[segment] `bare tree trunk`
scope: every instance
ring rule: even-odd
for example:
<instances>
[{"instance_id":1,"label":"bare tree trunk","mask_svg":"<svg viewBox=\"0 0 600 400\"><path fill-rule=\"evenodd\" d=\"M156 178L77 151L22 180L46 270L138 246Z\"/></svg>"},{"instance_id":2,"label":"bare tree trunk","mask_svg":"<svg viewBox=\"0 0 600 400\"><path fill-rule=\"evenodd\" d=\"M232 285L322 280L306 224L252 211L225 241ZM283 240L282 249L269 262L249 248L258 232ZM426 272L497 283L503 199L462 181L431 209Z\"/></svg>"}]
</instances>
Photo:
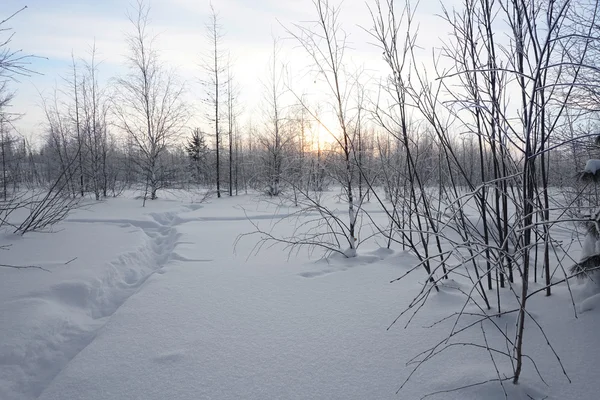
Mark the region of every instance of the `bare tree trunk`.
<instances>
[{"instance_id":1,"label":"bare tree trunk","mask_svg":"<svg viewBox=\"0 0 600 400\"><path fill-rule=\"evenodd\" d=\"M221 138L220 125L221 118L220 111L220 98L222 86L221 75L225 70L223 64L223 56L220 49L223 37L222 28L219 22L218 14L211 3L211 14L208 22L206 25L206 33L210 46L210 53L205 54L205 63L203 67L208 76L207 86L209 89L209 99L207 101L212 108L212 116L209 116L209 120L214 123L215 147L215 172L217 197L221 198L221 148L222 142Z\"/></svg>"},{"instance_id":2,"label":"bare tree trunk","mask_svg":"<svg viewBox=\"0 0 600 400\"><path fill-rule=\"evenodd\" d=\"M73 81L73 92L75 103L75 125L77 137L78 146L83 150L83 145L81 135L79 112L79 92L78 85L77 66L73 54L72 55ZM79 179L80 193L81 197L84 197L85 192L84 176L83 153L81 150L79 153L78 168L79 166Z\"/></svg>"}]
</instances>

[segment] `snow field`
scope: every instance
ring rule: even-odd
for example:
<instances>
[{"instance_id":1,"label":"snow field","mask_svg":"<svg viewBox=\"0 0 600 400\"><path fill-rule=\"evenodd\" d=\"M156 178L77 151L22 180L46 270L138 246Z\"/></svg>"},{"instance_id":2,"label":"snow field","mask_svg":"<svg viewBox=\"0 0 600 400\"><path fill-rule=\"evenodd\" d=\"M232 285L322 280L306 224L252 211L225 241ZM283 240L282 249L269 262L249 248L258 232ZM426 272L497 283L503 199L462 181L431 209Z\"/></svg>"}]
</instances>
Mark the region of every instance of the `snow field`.
<instances>
[{"instance_id":1,"label":"snow field","mask_svg":"<svg viewBox=\"0 0 600 400\"><path fill-rule=\"evenodd\" d=\"M253 256L256 238L246 237L233 246L236 236L254 229L246 216L262 227L272 226L283 236L294 230L294 222L279 219L295 209L276 208L247 195L231 199L214 199L203 205L182 201L157 200L141 210L137 201L117 198L73 214L54 234L36 234L23 238L4 237L14 245L6 254L12 263L41 265L52 271L0 269L0 399L342 399L418 399L426 394L497 377L487 351L458 345L449 347L417 371L399 395L396 391L412 369L406 362L443 339L454 325L452 319L430 326L460 309L465 298L451 287L468 288L464 282L448 281L441 292L430 297L429 302L405 330L406 318L385 330L419 291L425 274L419 269L400 282L389 284L415 264L415 257L401 251L384 249L375 240L363 244L354 260L333 256L325 260L309 260L306 249L290 255L279 246L266 247ZM543 383L528 363L520 385L504 384L509 399L596 399L600 386L594 366L598 358L597 335L600 319L590 285L573 286L580 310L587 310L575 318L566 287L558 286L550 299L539 295L531 299L531 311L543 327L574 383L570 386L538 330L530 323L526 347L549 386ZM504 392L497 382L431 397L442 399L505 399ZM479 326L453 338L453 342L485 344ZM501 349L504 341L488 324L483 325L490 345ZM513 331L516 314L498 318L496 323ZM497 356L499 369L508 373L511 367ZM466 317L459 327L475 319ZM466 311L478 311L469 304Z\"/></svg>"}]
</instances>

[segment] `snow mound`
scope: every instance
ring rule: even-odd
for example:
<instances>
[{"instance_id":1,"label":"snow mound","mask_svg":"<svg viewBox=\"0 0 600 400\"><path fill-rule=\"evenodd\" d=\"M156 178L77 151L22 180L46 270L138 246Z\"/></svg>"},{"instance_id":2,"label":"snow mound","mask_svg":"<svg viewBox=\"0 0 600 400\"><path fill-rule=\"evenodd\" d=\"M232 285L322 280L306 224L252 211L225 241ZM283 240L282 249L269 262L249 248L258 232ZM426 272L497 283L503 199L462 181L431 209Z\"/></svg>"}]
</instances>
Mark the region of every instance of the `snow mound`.
<instances>
[{"instance_id":1,"label":"snow mound","mask_svg":"<svg viewBox=\"0 0 600 400\"><path fill-rule=\"evenodd\" d=\"M600 160L596 159L588 159L586 163L584 170L584 172L593 174L595 175L600 168Z\"/></svg>"},{"instance_id":2,"label":"snow mound","mask_svg":"<svg viewBox=\"0 0 600 400\"><path fill-rule=\"evenodd\" d=\"M598 293L583 300L579 305L579 311L583 313L584 312L593 310L599 307L600 305L600 293Z\"/></svg>"}]
</instances>

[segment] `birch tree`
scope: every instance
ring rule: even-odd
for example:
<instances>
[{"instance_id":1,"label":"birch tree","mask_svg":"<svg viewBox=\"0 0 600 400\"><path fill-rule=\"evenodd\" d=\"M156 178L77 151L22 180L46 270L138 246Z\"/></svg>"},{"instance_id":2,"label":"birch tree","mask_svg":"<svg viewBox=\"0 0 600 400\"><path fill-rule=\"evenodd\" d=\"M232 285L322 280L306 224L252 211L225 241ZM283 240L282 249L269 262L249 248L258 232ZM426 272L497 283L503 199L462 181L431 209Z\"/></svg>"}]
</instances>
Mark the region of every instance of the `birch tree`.
<instances>
[{"instance_id":1,"label":"birch tree","mask_svg":"<svg viewBox=\"0 0 600 400\"><path fill-rule=\"evenodd\" d=\"M83 138L83 144L87 157L86 174L96 200L107 196L108 170L107 160L108 152L108 128L107 124L108 102L105 92L99 85L98 72L97 51L94 43L91 50L89 61L84 62L85 73L80 84L81 92L81 107L76 100L76 113L77 135L78 139Z\"/></svg>"},{"instance_id":2,"label":"birch tree","mask_svg":"<svg viewBox=\"0 0 600 400\"><path fill-rule=\"evenodd\" d=\"M268 77L267 81L263 82L264 98L264 110L265 118L264 131L260 136L259 140L263 148L263 160L262 164L264 169L262 176L264 186L263 190L270 196L277 196L281 193L284 168L285 150L291 140L290 136L286 131L286 125L285 108L283 102L283 98L285 94L283 67L279 60L279 54L280 46L277 39L273 38L273 47L271 57L268 68Z\"/></svg>"},{"instance_id":3,"label":"birch tree","mask_svg":"<svg viewBox=\"0 0 600 400\"><path fill-rule=\"evenodd\" d=\"M129 74L118 79L113 104L114 115L119 127L132 138L140 153L140 158L137 162L145 177L144 204L148 197L152 200L157 199L157 192L163 184L162 176L166 173L167 165L161 160L161 156L172 142L178 137L189 117L188 111L182 98L184 87L176 82L175 73L166 70L161 62L155 43L156 37L151 35L148 25L149 8L143 1L138 1L136 9L128 16L134 31L126 36L129 50L126 60L129 68Z\"/></svg>"},{"instance_id":4,"label":"birch tree","mask_svg":"<svg viewBox=\"0 0 600 400\"><path fill-rule=\"evenodd\" d=\"M353 179L354 167L354 148L349 107L349 98L353 78L346 69L344 56L347 49L347 36L342 28L340 18L340 9L332 4L327 0L313 0L316 17L315 21L305 24L295 24L293 29L287 30L299 44L308 56L324 85L332 101L328 104L335 118L336 123L335 127L328 127L313 113L312 117L334 138L337 150L341 153L342 163L341 183L347 204L347 223L342 224L345 238L349 248L343 253L347 256L352 257L356 255L357 241L357 216L360 211L362 199L355 196ZM340 131L339 135L335 135L334 131Z\"/></svg>"}]
</instances>

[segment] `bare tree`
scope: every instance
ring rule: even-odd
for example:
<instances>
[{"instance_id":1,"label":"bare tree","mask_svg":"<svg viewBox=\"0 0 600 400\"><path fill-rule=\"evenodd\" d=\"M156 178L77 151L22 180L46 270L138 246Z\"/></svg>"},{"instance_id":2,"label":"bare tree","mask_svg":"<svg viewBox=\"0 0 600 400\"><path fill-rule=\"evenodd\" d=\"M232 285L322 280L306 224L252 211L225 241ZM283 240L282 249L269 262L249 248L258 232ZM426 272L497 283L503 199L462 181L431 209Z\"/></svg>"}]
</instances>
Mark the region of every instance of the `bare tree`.
<instances>
[{"instance_id":1,"label":"bare tree","mask_svg":"<svg viewBox=\"0 0 600 400\"><path fill-rule=\"evenodd\" d=\"M229 196L233 196L233 189L235 185L236 193L237 193L237 175L238 169L237 160L238 162L236 145L237 146L236 136L238 113L238 103L239 87L236 85L232 71L232 63L229 57L226 66L227 73L226 88L226 92L227 96L226 100L227 126L229 162L228 161L229 171L228 177L229 183Z\"/></svg>"},{"instance_id":2,"label":"bare tree","mask_svg":"<svg viewBox=\"0 0 600 400\"><path fill-rule=\"evenodd\" d=\"M4 199L0 205L0 226L7 225L12 227L15 233L24 234L31 231L44 229L63 219L77 204L76 200L69 197L70 175L74 158L65 154L68 150L68 139L61 134L66 134L67 128L58 134L62 140L58 144L62 153L68 158L59 170L58 175L51 180L47 188L36 188L32 191L16 192L9 196L4 186ZM2 155L3 179L6 185L7 169L7 151L13 146L5 131L19 115L6 110L14 94L8 90L8 83L16 75L28 75L33 72L28 67L29 59L33 56L23 55L21 51L14 51L8 48L14 34L9 34L7 39L0 39L0 129L2 133ZM25 7L0 22L0 36L11 30L4 26L9 20L27 7ZM24 219L11 220L7 218L16 210L27 210ZM29 266L15 266L2 264L1 267L26 268L32 268ZM51 119L56 122L54 116L58 115L51 112L46 107L47 115L54 115ZM60 117L60 124L66 121Z\"/></svg>"},{"instance_id":3,"label":"bare tree","mask_svg":"<svg viewBox=\"0 0 600 400\"><path fill-rule=\"evenodd\" d=\"M72 197L76 197L77 193L77 187L74 179L76 167L82 148L82 143L77 140L73 140L73 129L72 120L69 114L69 104L64 101L61 97L61 92L59 88L55 88L51 98L42 98L43 109L46 119L47 127L46 144L47 182L52 182L56 179L64 180L64 187Z\"/></svg>"},{"instance_id":4,"label":"bare tree","mask_svg":"<svg viewBox=\"0 0 600 400\"><path fill-rule=\"evenodd\" d=\"M284 83L284 66L279 61L280 44L277 38L273 37L272 52L268 68L268 79L263 83L264 99L264 130L259 136L259 141L263 149L262 154L262 168L261 179L265 193L271 196L278 196L282 190L286 155L285 153L290 144L292 139L287 128L289 124L285 115L286 109L283 100L286 90Z\"/></svg>"},{"instance_id":5,"label":"bare tree","mask_svg":"<svg viewBox=\"0 0 600 400\"><path fill-rule=\"evenodd\" d=\"M7 177L5 176L7 172L5 167L6 163L5 154L7 136L9 127L11 127L13 121L19 117L19 115L9 111L10 104L14 98L15 93L9 88L9 83L17 75L28 75L33 72L28 67L29 60L33 57L30 55L25 55L19 50L13 50L9 47L14 34L6 24L18 14L27 8L26 6L16 12L1 20L0 21L0 129L2 133L2 152L3 174L3 187L4 197L6 201L6 187Z\"/></svg>"},{"instance_id":6,"label":"bare tree","mask_svg":"<svg viewBox=\"0 0 600 400\"><path fill-rule=\"evenodd\" d=\"M81 96L81 106L76 100L76 116L77 136L85 148L87 157L86 173L96 200L100 200L102 196L106 197L107 193L108 174L107 170L108 138L107 116L109 109L109 102L104 90L99 86L98 75L97 51L94 43L90 52L90 59L84 63L85 73L80 84ZM76 94L76 99L80 98Z\"/></svg>"},{"instance_id":7,"label":"bare tree","mask_svg":"<svg viewBox=\"0 0 600 400\"><path fill-rule=\"evenodd\" d=\"M226 79L223 75L228 71L225 54L222 49L222 45L224 34L220 19L211 2L211 14L209 20L206 24L206 37L209 44L209 50L203 56L203 60L202 69L207 76L203 83L206 91L207 97L204 101L212 108L207 117L209 121L214 125L215 145L215 151L216 155L215 164L217 197L221 198L221 151L222 141L220 127L222 116L221 104L222 100L221 97L226 88L227 83Z\"/></svg>"},{"instance_id":8,"label":"bare tree","mask_svg":"<svg viewBox=\"0 0 600 400\"><path fill-rule=\"evenodd\" d=\"M9 46L15 33L10 33L12 28L6 27L7 23L18 14L27 8L26 5L19 10L0 21L0 34L4 35L9 32L6 38L0 38L0 79L4 82L15 75L19 75L26 76L34 72L29 67L29 62L34 56L25 54L20 50L12 50Z\"/></svg>"},{"instance_id":9,"label":"bare tree","mask_svg":"<svg viewBox=\"0 0 600 400\"><path fill-rule=\"evenodd\" d=\"M157 51L154 46L155 37L149 33L148 24L149 7L140 0L135 10L128 16L134 29L127 37L130 53L127 57L129 72L126 76L117 79L113 107L118 126L132 138L140 152L141 158L138 163L145 176L144 204L148 196L152 200L157 198L157 190L161 188L167 165L161 161L161 156L167 148L180 133L189 118L189 114L182 97L184 86L177 84L172 71L166 71L160 61Z\"/></svg>"},{"instance_id":10,"label":"bare tree","mask_svg":"<svg viewBox=\"0 0 600 400\"><path fill-rule=\"evenodd\" d=\"M5 202L8 200L9 194L9 187L10 183L16 184L17 180L16 171L10 167L14 162L16 158L15 145L17 141L9 132L10 125L2 119L0 114L0 153L1 151L0 165L2 169L0 178L2 183L2 197Z\"/></svg>"},{"instance_id":11,"label":"bare tree","mask_svg":"<svg viewBox=\"0 0 600 400\"><path fill-rule=\"evenodd\" d=\"M78 68L74 55L72 53L72 70L73 74L70 83L74 102L73 117L75 126L76 138L79 149L83 148L83 138L81 134L80 113L79 91L80 89L79 85ZM78 167L79 173L79 184L81 197L83 197L85 193L85 183L84 162L83 158L84 154L81 150L79 153Z\"/></svg>"},{"instance_id":12,"label":"bare tree","mask_svg":"<svg viewBox=\"0 0 600 400\"><path fill-rule=\"evenodd\" d=\"M345 254L351 257L356 255L357 242L357 218L361 208L363 199L358 197L354 192L354 164L355 152L351 124L349 105L349 98L352 86L356 79L349 74L344 63L344 56L347 49L347 36L341 26L340 16L340 9L332 4L327 0L312 0L316 13L316 20L307 24L295 24L293 29L288 29L288 33L292 35L308 55L320 79L323 79L332 100L329 105L336 120L336 128L329 128L312 112L312 116L334 139L341 154L343 167L340 176L340 181L348 208L348 222L341 225L348 247ZM333 130L340 131L339 135L334 134Z\"/></svg>"},{"instance_id":13,"label":"bare tree","mask_svg":"<svg viewBox=\"0 0 600 400\"><path fill-rule=\"evenodd\" d=\"M596 23L598 8L597 4L587 12L586 23L574 28L568 25L568 16L578 5L568 0L545 3L518 0L499 3L485 0L463 0L463 7L441 13L451 30L434 62L436 76L433 80L415 58L416 35L410 26L415 12L407 0L401 12L396 12L394 1L375 0L370 8L373 19L372 33L391 73L384 89L392 98L390 105L376 107L376 115L381 126L401 127L387 130L391 136L399 132L411 178L410 191L416 191L408 205L413 215L402 221L393 209L389 214L408 241L414 231L422 238L419 246L427 250L427 243L441 238L450 245L445 249L438 244L423 255L415 268L427 265L428 282L401 315L418 312L432 291L449 274L459 273L471 280L462 309L455 314L449 336L418 356L413 372L441 352L455 345L478 346L457 340L459 321L481 329L499 384L509 379L518 384L526 357L524 346L527 323L536 328L546 338L543 328L527 309L527 300L539 292L550 294L552 272L549 267L551 245L560 246L551 236L551 228L560 221L550 219L548 162L551 150L565 143L551 140L568 116L569 99L573 89L583 84L578 72L593 67L586 65L586 49L593 37L591 30ZM438 157L438 189L434 192L421 183L427 179L427 171L419 167L417 150L425 134L429 135L432 146L424 153ZM544 249L540 257L547 285L531 292L529 282L537 276L538 248ZM491 317L515 314L518 322L512 331L499 326ZM505 340L504 346L490 348L485 327L493 329ZM424 122L417 126L405 127L407 104ZM456 140L457 134L472 135L470 157L465 157L466 146ZM518 307L506 310L501 302L505 295L514 297ZM502 357L513 370L509 373L501 372L495 360ZM503 23L510 34L501 40L494 32ZM474 304L479 311L465 315L466 304ZM570 279L560 259L556 262L566 275L562 282ZM520 95L517 103L511 97L511 89ZM580 48L581 52L575 55L565 49ZM520 285L518 292L511 284L515 278ZM494 289L495 282L494 301L486 293ZM475 219L464 210L475 210Z\"/></svg>"}]
</instances>

